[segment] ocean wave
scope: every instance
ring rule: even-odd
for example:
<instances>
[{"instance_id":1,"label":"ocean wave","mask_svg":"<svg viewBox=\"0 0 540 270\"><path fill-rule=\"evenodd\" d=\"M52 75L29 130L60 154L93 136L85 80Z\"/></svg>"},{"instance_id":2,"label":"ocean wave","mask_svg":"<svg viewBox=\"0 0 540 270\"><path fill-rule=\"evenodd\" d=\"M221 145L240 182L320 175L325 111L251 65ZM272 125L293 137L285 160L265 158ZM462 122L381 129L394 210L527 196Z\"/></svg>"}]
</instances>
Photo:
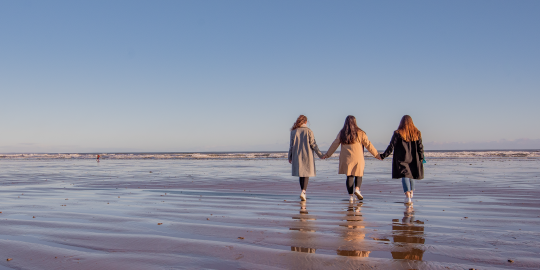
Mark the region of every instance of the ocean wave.
<instances>
[{"instance_id":1,"label":"ocean wave","mask_svg":"<svg viewBox=\"0 0 540 270\"><path fill-rule=\"evenodd\" d=\"M101 159L116 159L120 160L139 159L152 159L163 160L186 159L196 160L200 159L219 160L237 160L270 159L287 159L289 153L285 152L230 152L228 153L100 153ZM535 150L529 151L425 151L425 158L445 159L446 158L540 158L540 151ZM62 159L96 159L97 154L93 153L34 153L30 154L0 154L0 159L31 160ZM373 158L370 153L365 152L365 158ZM339 157L339 153L334 153L331 158L334 159Z\"/></svg>"}]
</instances>

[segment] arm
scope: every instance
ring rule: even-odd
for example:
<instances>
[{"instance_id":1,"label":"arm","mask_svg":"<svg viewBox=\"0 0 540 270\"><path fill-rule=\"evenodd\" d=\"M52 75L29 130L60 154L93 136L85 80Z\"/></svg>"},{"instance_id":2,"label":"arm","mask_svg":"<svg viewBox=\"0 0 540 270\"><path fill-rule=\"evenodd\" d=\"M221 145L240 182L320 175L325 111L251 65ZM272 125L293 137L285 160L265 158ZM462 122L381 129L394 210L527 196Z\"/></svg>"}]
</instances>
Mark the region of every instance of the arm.
<instances>
[{"instance_id":1,"label":"arm","mask_svg":"<svg viewBox=\"0 0 540 270\"><path fill-rule=\"evenodd\" d=\"M362 138L361 142L363 146L367 148L367 149L374 157L380 159L379 154L375 147L372 145L367 136L364 132Z\"/></svg>"},{"instance_id":2,"label":"arm","mask_svg":"<svg viewBox=\"0 0 540 270\"><path fill-rule=\"evenodd\" d=\"M419 140L417 142L417 149L420 159L421 162L424 158L424 152L422 140L420 137Z\"/></svg>"},{"instance_id":3,"label":"arm","mask_svg":"<svg viewBox=\"0 0 540 270\"><path fill-rule=\"evenodd\" d=\"M394 133L388 146L384 153L380 155L383 159L389 156L393 152L395 143L396 143L397 138L395 132Z\"/></svg>"},{"instance_id":4,"label":"arm","mask_svg":"<svg viewBox=\"0 0 540 270\"><path fill-rule=\"evenodd\" d=\"M290 164L292 162L292 158L293 142L293 134L291 131L290 140L290 146L288 154L288 159Z\"/></svg>"},{"instance_id":5,"label":"arm","mask_svg":"<svg viewBox=\"0 0 540 270\"><path fill-rule=\"evenodd\" d=\"M310 141L309 141L311 149L319 156L319 158L323 159L324 156L321 151L320 151L316 142L315 139L313 132L310 129Z\"/></svg>"},{"instance_id":6,"label":"arm","mask_svg":"<svg viewBox=\"0 0 540 270\"><path fill-rule=\"evenodd\" d=\"M332 155L337 149L340 144L339 133L338 135L328 150L325 155L325 158L328 158L332 156Z\"/></svg>"}]
</instances>

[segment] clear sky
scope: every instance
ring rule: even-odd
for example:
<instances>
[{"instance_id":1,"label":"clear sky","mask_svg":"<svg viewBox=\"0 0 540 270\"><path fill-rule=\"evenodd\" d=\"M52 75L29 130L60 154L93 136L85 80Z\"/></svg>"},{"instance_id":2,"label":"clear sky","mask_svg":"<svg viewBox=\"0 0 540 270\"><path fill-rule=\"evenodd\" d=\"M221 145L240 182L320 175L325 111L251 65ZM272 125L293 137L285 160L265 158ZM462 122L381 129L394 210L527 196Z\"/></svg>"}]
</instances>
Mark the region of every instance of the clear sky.
<instances>
[{"instance_id":1,"label":"clear sky","mask_svg":"<svg viewBox=\"0 0 540 270\"><path fill-rule=\"evenodd\" d=\"M355 115L360 126L379 150L386 146L402 115L409 113L422 133L426 149L540 149L540 1L248 1L28 1L0 0L0 110L1 122L0 152L231 151L288 150L289 130L298 115L305 114L320 146L325 150L337 135L347 114Z\"/></svg>"}]
</instances>

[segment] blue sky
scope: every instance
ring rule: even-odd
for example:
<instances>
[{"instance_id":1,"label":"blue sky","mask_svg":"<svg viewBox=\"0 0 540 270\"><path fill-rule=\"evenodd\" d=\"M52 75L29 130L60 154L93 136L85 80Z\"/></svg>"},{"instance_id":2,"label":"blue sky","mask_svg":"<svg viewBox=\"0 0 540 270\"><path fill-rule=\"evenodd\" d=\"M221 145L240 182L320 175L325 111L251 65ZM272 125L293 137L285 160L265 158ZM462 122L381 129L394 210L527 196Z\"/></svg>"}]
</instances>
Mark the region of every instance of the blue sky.
<instances>
[{"instance_id":1,"label":"blue sky","mask_svg":"<svg viewBox=\"0 0 540 270\"><path fill-rule=\"evenodd\" d=\"M0 1L0 111L2 121L1 152L228 151L288 150L289 128L299 114L307 115L318 142L325 150L337 135L347 114L356 115L359 125L380 150L386 146L402 115L410 114L423 134L426 149L540 149L540 105L540 1L121 1Z\"/></svg>"}]
</instances>

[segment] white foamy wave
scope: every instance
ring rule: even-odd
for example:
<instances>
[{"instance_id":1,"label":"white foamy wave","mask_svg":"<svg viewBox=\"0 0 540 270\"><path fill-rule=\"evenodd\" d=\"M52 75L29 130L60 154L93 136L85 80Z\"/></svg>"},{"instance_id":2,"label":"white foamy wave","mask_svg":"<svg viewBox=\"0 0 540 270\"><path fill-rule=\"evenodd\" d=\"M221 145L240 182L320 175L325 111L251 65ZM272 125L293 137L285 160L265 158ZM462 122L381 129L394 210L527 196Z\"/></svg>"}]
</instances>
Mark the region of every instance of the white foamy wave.
<instances>
[{"instance_id":1,"label":"white foamy wave","mask_svg":"<svg viewBox=\"0 0 540 270\"><path fill-rule=\"evenodd\" d=\"M442 152L436 151L438 152L426 152L424 157L439 158L536 158L540 157L540 151L460 151Z\"/></svg>"},{"instance_id":2,"label":"white foamy wave","mask_svg":"<svg viewBox=\"0 0 540 270\"><path fill-rule=\"evenodd\" d=\"M199 160L245 160L284 159L288 158L288 152L230 152L228 153L100 153L101 159L119 159L117 160L142 159L171 160L177 159ZM458 158L540 158L540 151L535 150L529 151L428 151L424 154L426 158L451 158L449 159ZM31 154L0 154L0 159L29 160L64 159L96 159L97 154L81 153L35 153ZM339 158L339 153L334 153L330 159L335 159ZM370 153L366 152L364 154L366 158L373 158Z\"/></svg>"},{"instance_id":3,"label":"white foamy wave","mask_svg":"<svg viewBox=\"0 0 540 270\"><path fill-rule=\"evenodd\" d=\"M287 159L288 153L264 152L258 153L105 153L99 154L101 159L181 159L261 159ZM0 154L0 159L32 160L55 159L96 159L98 154L70 153L60 153L56 154L50 153L44 154L36 153L34 154Z\"/></svg>"}]
</instances>

